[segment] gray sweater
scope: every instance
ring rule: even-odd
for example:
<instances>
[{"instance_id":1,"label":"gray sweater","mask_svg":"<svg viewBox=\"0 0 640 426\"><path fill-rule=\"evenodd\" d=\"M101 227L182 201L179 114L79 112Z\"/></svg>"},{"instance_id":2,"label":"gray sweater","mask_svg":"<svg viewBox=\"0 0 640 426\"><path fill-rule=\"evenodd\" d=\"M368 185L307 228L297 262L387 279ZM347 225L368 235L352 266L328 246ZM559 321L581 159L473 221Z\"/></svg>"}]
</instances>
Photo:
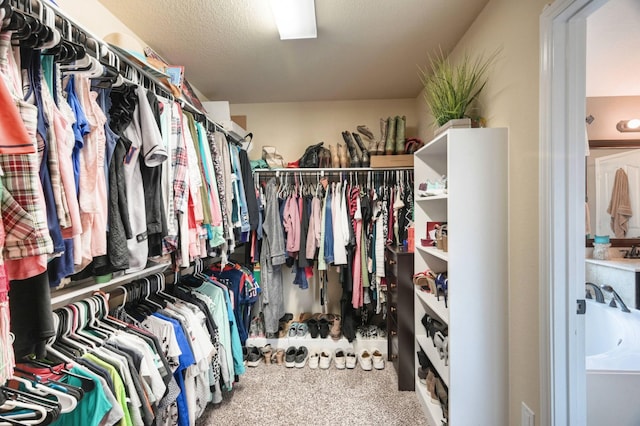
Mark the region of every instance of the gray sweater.
<instances>
[{"instance_id":1,"label":"gray sweater","mask_svg":"<svg viewBox=\"0 0 640 426\"><path fill-rule=\"evenodd\" d=\"M279 319L285 314L283 287L282 266L286 259L283 227L279 212L277 194L277 186L275 178L271 178L266 186L265 193L266 206L263 227L263 236L260 260L261 264L261 286L262 290L261 297L262 310L264 315L266 333L277 333L279 325Z\"/></svg>"}]
</instances>

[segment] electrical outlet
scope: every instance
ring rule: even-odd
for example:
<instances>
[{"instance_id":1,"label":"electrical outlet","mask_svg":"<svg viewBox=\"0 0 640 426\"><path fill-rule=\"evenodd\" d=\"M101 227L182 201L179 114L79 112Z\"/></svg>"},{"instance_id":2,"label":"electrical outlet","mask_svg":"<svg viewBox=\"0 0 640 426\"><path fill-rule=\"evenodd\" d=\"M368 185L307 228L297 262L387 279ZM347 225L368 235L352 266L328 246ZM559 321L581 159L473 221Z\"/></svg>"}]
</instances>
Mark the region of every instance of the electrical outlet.
<instances>
[{"instance_id":1,"label":"electrical outlet","mask_svg":"<svg viewBox=\"0 0 640 426\"><path fill-rule=\"evenodd\" d=\"M523 402L522 401L521 414L521 426L535 426L535 416L533 411Z\"/></svg>"}]
</instances>

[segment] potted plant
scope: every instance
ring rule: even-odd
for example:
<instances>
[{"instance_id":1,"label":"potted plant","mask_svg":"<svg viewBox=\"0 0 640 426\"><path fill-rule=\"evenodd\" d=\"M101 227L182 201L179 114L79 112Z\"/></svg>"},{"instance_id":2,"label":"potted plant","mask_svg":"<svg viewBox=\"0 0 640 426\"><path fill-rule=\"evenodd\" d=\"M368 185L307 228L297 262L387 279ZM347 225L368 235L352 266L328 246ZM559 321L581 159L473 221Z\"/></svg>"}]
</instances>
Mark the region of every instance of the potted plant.
<instances>
[{"instance_id":1,"label":"potted plant","mask_svg":"<svg viewBox=\"0 0 640 426\"><path fill-rule=\"evenodd\" d=\"M499 49L486 58L482 55L473 58L466 52L458 64L454 65L444 54L441 49L438 53L429 56L429 67L419 68L419 73L424 89L424 98L441 131L443 126L451 120L469 118L468 113L470 106L486 85L488 70L498 56ZM469 119L467 127L471 127Z\"/></svg>"}]
</instances>

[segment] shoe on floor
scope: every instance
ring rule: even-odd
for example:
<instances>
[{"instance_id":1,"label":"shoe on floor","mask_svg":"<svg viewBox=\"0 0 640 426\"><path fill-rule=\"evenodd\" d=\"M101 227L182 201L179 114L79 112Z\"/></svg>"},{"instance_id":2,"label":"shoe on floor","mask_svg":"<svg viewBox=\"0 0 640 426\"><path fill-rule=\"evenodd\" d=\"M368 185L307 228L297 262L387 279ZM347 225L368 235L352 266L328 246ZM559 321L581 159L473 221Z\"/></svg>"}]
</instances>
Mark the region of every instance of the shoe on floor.
<instances>
[{"instance_id":1,"label":"shoe on floor","mask_svg":"<svg viewBox=\"0 0 640 426\"><path fill-rule=\"evenodd\" d=\"M257 367L261 361L262 355L259 348L254 346L250 346L249 348L248 346L247 365L250 367Z\"/></svg>"},{"instance_id":2,"label":"shoe on floor","mask_svg":"<svg viewBox=\"0 0 640 426\"><path fill-rule=\"evenodd\" d=\"M329 368L331 364L332 354L327 350L323 350L320 355L319 366L322 369L327 369Z\"/></svg>"},{"instance_id":3,"label":"shoe on floor","mask_svg":"<svg viewBox=\"0 0 640 426\"><path fill-rule=\"evenodd\" d=\"M280 365L284 364L285 354L285 350L280 348L275 353L276 362L279 366Z\"/></svg>"},{"instance_id":4,"label":"shoe on floor","mask_svg":"<svg viewBox=\"0 0 640 426\"><path fill-rule=\"evenodd\" d=\"M247 366L248 354L248 348L245 346L242 347L243 357L243 363L245 367Z\"/></svg>"},{"instance_id":5,"label":"shoe on floor","mask_svg":"<svg viewBox=\"0 0 640 426\"><path fill-rule=\"evenodd\" d=\"M335 350L335 356L334 354L335 360L335 364L336 368L341 370L345 368L346 364L345 350L339 348Z\"/></svg>"},{"instance_id":6,"label":"shoe on floor","mask_svg":"<svg viewBox=\"0 0 640 426\"><path fill-rule=\"evenodd\" d=\"M371 355L369 351L365 349L363 349L360 353L358 359L360 365L363 370L368 371L372 370L372 359Z\"/></svg>"},{"instance_id":7,"label":"shoe on floor","mask_svg":"<svg viewBox=\"0 0 640 426\"><path fill-rule=\"evenodd\" d=\"M260 348L261 353L265 360L266 365L271 363L271 361L272 349L270 344L268 344Z\"/></svg>"},{"instance_id":8,"label":"shoe on floor","mask_svg":"<svg viewBox=\"0 0 640 426\"><path fill-rule=\"evenodd\" d=\"M294 367L295 366L296 356L296 352L297 352L295 347L291 346L286 350L285 357L285 367L290 368Z\"/></svg>"},{"instance_id":9,"label":"shoe on floor","mask_svg":"<svg viewBox=\"0 0 640 426\"><path fill-rule=\"evenodd\" d=\"M295 356L295 364L294 364L296 368L303 368L306 364L309 354L308 349L304 346L300 346L297 350Z\"/></svg>"},{"instance_id":10,"label":"shoe on floor","mask_svg":"<svg viewBox=\"0 0 640 426\"><path fill-rule=\"evenodd\" d=\"M372 355L373 365L374 369L380 370L384 369L385 366L384 357L383 355L379 350L375 349Z\"/></svg>"},{"instance_id":11,"label":"shoe on floor","mask_svg":"<svg viewBox=\"0 0 640 426\"><path fill-rule=\"evenodd\" d=\"M357 357L355 353L351 351L347 351L346 356L346 368L349 369L353 369L356 367L357 361Z\"/></svg>"},{"instance_id":12,"label":"shoe on floor","mask_svg":"<svg viewBox=\"0 0 640 426\"><path fill-rule=\"evenodd\" d=\"M308 363L310 369L317 369L320 364L321 367L320 360L320 355L317 351L313 350L309 352Z\"/></svg>"}]
</instances>

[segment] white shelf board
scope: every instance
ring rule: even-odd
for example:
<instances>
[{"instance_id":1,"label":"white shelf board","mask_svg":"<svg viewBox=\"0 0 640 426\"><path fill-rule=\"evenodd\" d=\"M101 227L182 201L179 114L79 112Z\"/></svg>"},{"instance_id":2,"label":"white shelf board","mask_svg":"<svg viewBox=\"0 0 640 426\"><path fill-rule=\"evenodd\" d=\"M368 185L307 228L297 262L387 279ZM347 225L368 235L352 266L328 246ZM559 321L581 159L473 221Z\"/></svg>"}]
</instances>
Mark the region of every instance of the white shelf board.
<instances>
[{"instance_id":1,"label":"white shelf board","mask_svg":"<svg viewBox=\"0 0 640 426\"><path fill-rule=\"evenodd\" d=\"M424 247L416 244L415 248L420 251L448 262L449 258L448 252L445 252L434 247Z\"/></svg>"},{"instance_id":2,"label":"white shelf board","mask_svg":"<svg viewBox=\"0 0 640 426\"><path fill-rule=\"evenodd\" d=\"M352 350L357 354L360 350L365 349L371 352L376 349L380 351L386 358L387 352L387 339L383 338L369 339L355 339L350 343L345 337L335 340L329 337L325 338L318 337L313 339L308 333L306 336L298 337L268 338L262 337L251 337L247 339L245 346L253 346L260 347L264 346L268 343L274 348L281 348L286 350L289 346L298 347L304 346L311 350L329 350L333 352L337 349Z\"/></svg>"},{"instance_id":3,"label":"white shelf board","mask_svg":"<svg viewBox=\"0 0 640 426\"><path fill-rule=\"evenodd\" d=\"M441 156L447 154L447 146L448 132L443 132L437 136L430 142L415 152L415 156L419 158L423 158L427 157L431 155L436 156Z\"/></svg>"},{"instance_id":4,"label":"white shelf board","mask_svg":"<svg viewBox=\"0 0 640 426\"><path fill-rule=\"evenodd\" d=\"M134 273L126 274L116 277L105 283L95 283L87 286L81 284L58 290L54 290L51 295L51 304L54 310L61 307L80 297L89 296L95 291L100 290L110 289L122 284L130 282L136 279L144 277L157 273L163 273L171 264L169 263L160 263L146 268L140 271Z\"/></svg>"},{"instance_id":5,"label":"white shelf board","mask_svg":"<svg viewBox=\"0 0 640 426\"><path fill-rule=\"evenodd\" d=\"M442 195L426 196L416 196L415 199L416 202L430 201L441 200L447 200L448 198L448 194L440 194Z\"/></svg>"},{"instance_id":6,"label":"white shelf board","mask_svg":"<svg viewBox=\"0 0 640 426\"><path fill-rule=\"evenodd\" d=\"M441 426L444 419L442 415L442 409L439 404L434 403L431 401L431 397L427 389L425 384L422 383L421 384L416 374L416 382L415 384L416 394L421 401L427 418L429 425Z\"/></svg>"},{"instance_id":7,"label":"white shelf board","mask_svg":"<svg viewBox=\"0 0 640 426\"><path fill-rule=\"evenodd\" d=\"M430 338L425 335L416 334L416 339L423 350L435 368L441 378L447 387L449 387L449 366L445 366L444 360L440 358L437 352L437 348L433 344Z\"/></svg>"},{"instance_id":8,"label":"white shelf board","mask_svg":"<svg viewBox=\"0 0 640 426\"><path fill-rule=\"evenodd\" d=\"M441 296L439 302L436 297L436 296L431 293L424 292L416 287L415 289L416 297L422 301L426 305L442 320L448 325L449 321L449 311L444 302L444 297Z\"/></svg>"}]
</instances>

